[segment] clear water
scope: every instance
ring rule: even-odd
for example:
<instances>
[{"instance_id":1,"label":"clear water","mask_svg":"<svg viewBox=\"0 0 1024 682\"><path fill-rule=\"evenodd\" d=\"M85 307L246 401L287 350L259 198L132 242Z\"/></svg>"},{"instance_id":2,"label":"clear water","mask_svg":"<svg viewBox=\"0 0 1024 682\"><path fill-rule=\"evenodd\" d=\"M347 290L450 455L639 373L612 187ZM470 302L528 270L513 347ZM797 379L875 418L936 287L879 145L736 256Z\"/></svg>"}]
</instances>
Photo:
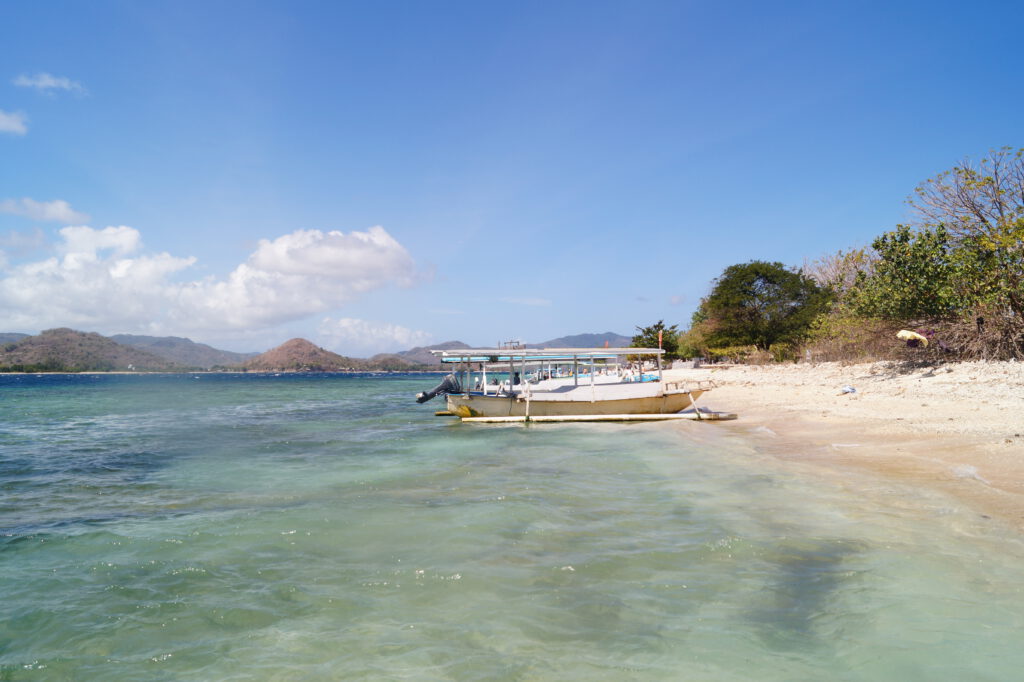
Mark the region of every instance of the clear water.
<instances>
[{"instance_id":1,"label":"clear water","mask_svg":"<svg viewBox=\"0 0 1024 682\"><path fill-rule=\"evenodd\" d=\"M437 383L434 376L0 376L0 680L315 680L319 679L456 680L1018 680L1024 667L1024 546L1016 533L944 497L851 472L824 473L769 455L742 423L468 426L432 416L437 404L415 405L412 395Z\"/></svg>"}]
</instances>

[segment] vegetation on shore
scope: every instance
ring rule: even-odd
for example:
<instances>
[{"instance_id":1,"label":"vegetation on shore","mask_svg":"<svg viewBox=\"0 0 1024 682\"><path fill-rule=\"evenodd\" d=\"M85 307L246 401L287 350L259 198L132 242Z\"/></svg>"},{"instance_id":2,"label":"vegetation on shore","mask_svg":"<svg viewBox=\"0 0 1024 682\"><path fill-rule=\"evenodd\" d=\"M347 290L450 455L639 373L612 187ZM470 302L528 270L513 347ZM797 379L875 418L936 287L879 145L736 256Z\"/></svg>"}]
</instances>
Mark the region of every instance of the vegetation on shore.
<instances>
[{"instance_id":1,"label":"vegetation on shore","mask_svg":"<svg viewBox=\"0 0 1024 682\"><path fill-rule=\"evenodd\" d=\"M1024 150L1007 147L992 151L978 163L965 161L921 184L908 200L915 219L877 237L869 247L840 251L798 268L758 261L727 267L692 317L690 327L673 339L679 356L755 362L804 359L849 361L879 359L1024 359ZM913 330L928 341L902 342L895 335L901 329ZM651 328L642 328L635 340L650 346Z\"/></svg>"}]
</instances>

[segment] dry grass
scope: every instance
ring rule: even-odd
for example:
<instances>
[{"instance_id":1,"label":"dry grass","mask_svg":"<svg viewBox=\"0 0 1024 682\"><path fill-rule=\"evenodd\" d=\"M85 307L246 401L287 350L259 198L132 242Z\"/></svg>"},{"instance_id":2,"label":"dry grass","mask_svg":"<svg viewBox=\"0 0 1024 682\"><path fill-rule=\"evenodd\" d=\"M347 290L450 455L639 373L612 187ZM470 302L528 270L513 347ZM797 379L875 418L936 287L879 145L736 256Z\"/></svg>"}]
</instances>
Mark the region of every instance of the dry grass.
<instances>
[{"instance_id":1,"label":"dry grass","mask_svg":"<svg viewBox=\"0 0 1024 682\"><path fill-rule=\"evenodd\" d=\"M853 363L891 361L917 366L956 361L990 360L995 361L1024 359L1024 325L1015 324L1013 319L999 319L998 324L961 321L954 322L921 320L898 323L875 320L844 320L836 331L804 344L797 351L796 358L802 361ZM929 339L928 345L911 345L895 337L901 329L916 331Z\"/></svg>"}]
</instances>

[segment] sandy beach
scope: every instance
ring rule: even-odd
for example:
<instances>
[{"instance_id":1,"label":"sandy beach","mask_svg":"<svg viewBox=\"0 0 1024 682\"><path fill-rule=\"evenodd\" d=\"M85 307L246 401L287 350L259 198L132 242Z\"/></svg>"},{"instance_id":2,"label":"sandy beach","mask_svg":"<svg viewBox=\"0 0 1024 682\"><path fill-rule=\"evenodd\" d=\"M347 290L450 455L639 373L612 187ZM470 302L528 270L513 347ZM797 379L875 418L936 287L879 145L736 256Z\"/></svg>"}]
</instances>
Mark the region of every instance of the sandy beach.
<instances>
[{"instance_id":1,"label":"sandy beach","mask_svg":"<svg viewBox=\"0 0 1024 682\"><path fill-rule=\"evenodd\" d=\"M739 414L738 421L721 423L723 427L756 431L778 457L803 459L826 466L863 468L943 490L982 514L1003 519L1019 528L1024 528L1024 362L981 362L953 363L936 367L914 368L888 362L846 365L835 363L713 367L669 371L666 378L714 381L717 387L699 401L704 407Z\"/></svg>"}]
</instances>

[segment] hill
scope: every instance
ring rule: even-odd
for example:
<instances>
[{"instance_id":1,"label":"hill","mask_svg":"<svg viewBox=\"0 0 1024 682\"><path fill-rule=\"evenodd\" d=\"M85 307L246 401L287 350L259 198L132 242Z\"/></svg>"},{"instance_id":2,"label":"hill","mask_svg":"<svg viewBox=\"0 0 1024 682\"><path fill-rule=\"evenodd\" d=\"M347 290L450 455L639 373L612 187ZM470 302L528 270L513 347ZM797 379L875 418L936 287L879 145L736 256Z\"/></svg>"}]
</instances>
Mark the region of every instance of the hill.
<instances>
[{"instance_id":1,"label":"hill","mask_svg":"<svg viewBox=\"0 0 1024 682\"><path fill-rule=\"evenodd\" d=\"M172 362L143 350L122 345L108 338L95 333L87 333L64 328L46 330L35 336L29 336L3 346L0 350L0 371L165 371L178 369Z\"/></svg>"},{"instance_id":2,"label":"hill","mask_svg":"<svg viewBox=\"0 0 1024 682\"><path fill-rule=\"evenodd\" d=\"M393 354L402 359L416 364L436 367L441 364L439 359L432 355L429 351L433 349L440 350L467 349L471 347L460 341L450 341L428 346L416 347L411 349Z\"/></svg>"},{"instance_id":3,"label":"hill","mask_svg":"<svg viewBox=\"0 0 1024 682\"><path fill-rule=\"evenodd\" d=\"M144 350L181 366L208 369L217 366L225 366L240 365L250 358L255 357L258 353L240 353L216 349L208 345L194 342L187 338L177 337L159 337L125 334L118 334L108 337L118 343Z\"/></svg>"},{"instance_id":4,"label":"hill","mask_svg":"<svg viewBox=\"0 0 1024 682\"><path fill-rule=\"evenodd\" d=\"M369 369L366 361L342 356L319 347L302 338L294 338L277 347L246 361L242 366L247 371L363 371Z\"/></svg>"},{"instance_id":5,"label":"hill","mask_svg":"<svg viewBox=\"0 0 1024 682\"><path fill-rule=\"evenodd\" d=\"M30 336L29 334L19 333L0 333L0 344L4 345L14 343Z\"/></svg>"},{"instance_id":6,"label":"hill","mask_svg":"<svg viewBox=\"0 0 1024 682\"><path fill-rule=\"evenodd\" d=\"M365 361L368 369L384 371L420 371L428 369L432 369L432 367L421 362L414 361L395 353L382 353L373 356Z\"/></svg>"},{"instance_id":7,"label":"hill","mask_svg":"<svg viewBox=\"0 0 1024 682\"><path fill-rule=\"evenodd\" d=\"M528 348L597 348L604 347L606 342L609 347L629 347L631 343L631 337L627 337L611 332L603 333L586 333L561 337L540 343L524 344Z\"/></svg>"}]
</instances>

